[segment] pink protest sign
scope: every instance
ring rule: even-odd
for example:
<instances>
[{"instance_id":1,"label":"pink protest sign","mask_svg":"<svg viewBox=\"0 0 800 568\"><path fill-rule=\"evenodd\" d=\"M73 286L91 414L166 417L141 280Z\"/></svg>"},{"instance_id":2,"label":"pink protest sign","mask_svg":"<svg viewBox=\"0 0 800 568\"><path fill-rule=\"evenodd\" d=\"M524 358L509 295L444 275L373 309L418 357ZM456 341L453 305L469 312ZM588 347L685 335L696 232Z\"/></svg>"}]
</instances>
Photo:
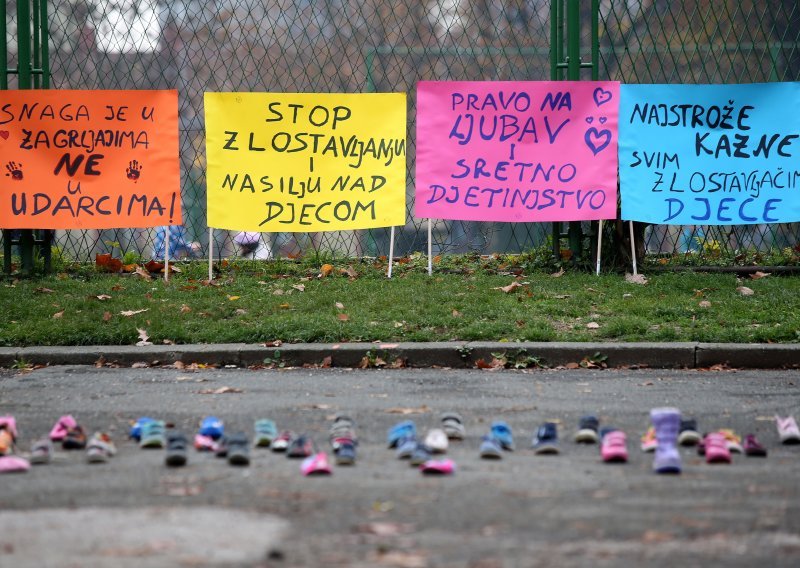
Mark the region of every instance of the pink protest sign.
<instances>
[{"instance_id":1,"label":"pink protest sign","mask_svg":"<svg viewBox=\"0 0 800 568\"><path fill-rule=\"evenodd\" d=\"M416 184L415 213L417 217L481 221L530 222L614 219L617 215L617 159L619 82L568 82L419 82L417 88Z\"/></svg>"}]
</instances>

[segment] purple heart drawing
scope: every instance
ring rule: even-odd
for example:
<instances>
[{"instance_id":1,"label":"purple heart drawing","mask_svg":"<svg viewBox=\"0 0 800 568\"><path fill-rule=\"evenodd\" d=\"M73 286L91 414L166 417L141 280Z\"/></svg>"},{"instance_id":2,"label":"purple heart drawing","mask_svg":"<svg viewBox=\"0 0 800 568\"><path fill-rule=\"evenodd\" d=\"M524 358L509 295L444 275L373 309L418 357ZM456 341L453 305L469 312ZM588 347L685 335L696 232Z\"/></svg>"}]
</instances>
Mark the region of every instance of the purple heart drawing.
<instances>
[{"instance_id":1,"label":"purple heart drawing","mask_svg":"<svg viewBox=\"0 0 800 568\"><path fill-rule=\"evenodd\" d=\"M587 124L591 124L593 121L594 120L593 117L589 116L590 117L586 117L585 120Z\"/></svg>"},{"instance_id":2,"label":"purple heart drawing","mask_svg":"<svg viewBox=\"0 0 800 568\"><path fill-rule=\"evenodd\" d=\"M599 121L601 125L606 123L607 121L607 117L601 117L600 116Z\"/></svg>"},{"instance_id":3,"label":"purple heart drawing","mask_svg":"<svg viewBox=\"0 0 800 568\"><path fill-rule=\"evenodd\" d=\"M612 99L612 93L599 87L594 90L593 94L593 98L595 103L599 107L608 102Z\"/></svg>"},{"instance_id":4,"label":"purple heart drawing","mask_svg":"<svg viewBox=\"0 0 800 568\"><path fill-rule=\"evenodd\" d=\"M609 145L611 141L611 132L606 129L599 131L595 127L590 127L585 134L585 141L590 150L591 150L595 156Z\"/></svg>"}]
</instances>

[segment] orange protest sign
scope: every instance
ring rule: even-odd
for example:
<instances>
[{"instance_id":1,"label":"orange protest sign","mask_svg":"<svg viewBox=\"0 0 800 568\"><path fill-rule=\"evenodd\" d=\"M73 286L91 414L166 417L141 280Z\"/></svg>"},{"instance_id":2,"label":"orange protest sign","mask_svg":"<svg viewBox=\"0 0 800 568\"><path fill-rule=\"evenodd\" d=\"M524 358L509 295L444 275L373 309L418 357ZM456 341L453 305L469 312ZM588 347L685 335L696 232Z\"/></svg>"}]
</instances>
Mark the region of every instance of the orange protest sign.
<instances>
[{"instance_id":1,"label":"orange protest sign","mask_svg":"<svg viewBox=\"0 0 800 568\"><path fill-rule=\"evenodd\" d=\"M88 91L64 90L0 91L0 228L78 229L135 228L182 223L178 150L178 108L177 91Z\"/></svg>"}]
</instances>

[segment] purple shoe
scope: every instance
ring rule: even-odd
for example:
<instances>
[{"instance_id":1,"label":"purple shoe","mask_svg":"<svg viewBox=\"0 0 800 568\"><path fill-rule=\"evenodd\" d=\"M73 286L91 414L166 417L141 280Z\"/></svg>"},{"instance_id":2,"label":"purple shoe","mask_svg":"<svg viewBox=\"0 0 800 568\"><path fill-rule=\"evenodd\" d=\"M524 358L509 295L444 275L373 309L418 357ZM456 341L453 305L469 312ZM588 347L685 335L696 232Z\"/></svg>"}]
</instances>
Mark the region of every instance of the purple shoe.
<instances>
[{"instance_id":1,"label":"purple shoe","mask_svg":"<svg viewBox=\"0 0 800 568\"><path fill-rule=\"evenodd\" d=\"M681 474L681 460L677 445L677 441L680 429L681 414L677 408L657 408L651 410L651 418L658 444L655 451L653 466L654 472L658 474Z\"/></svg>"}]
</instances>

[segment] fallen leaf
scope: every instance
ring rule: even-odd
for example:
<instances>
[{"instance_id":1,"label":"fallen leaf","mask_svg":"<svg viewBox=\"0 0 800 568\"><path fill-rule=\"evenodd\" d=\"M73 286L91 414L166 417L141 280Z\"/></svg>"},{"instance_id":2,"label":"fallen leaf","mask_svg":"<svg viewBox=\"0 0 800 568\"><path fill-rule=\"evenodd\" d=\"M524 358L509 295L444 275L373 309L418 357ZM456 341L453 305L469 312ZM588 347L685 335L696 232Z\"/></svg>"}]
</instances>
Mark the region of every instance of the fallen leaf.
<instances>
[{"instance_id":1,"label":"fallen leaf","mask_svg":"<svg viewBox=\"0 0 800 568\"><path fill-rule=\"evenodd\" d=\"M134 362L131 366L132 369L138 369L147 368L149 367L148 363L144 362Z\"/></svg>"},{"instance_id":2,"label":"fallen leaf","mask_svg":"<svg viewBox=\"0 0 800 568\"><path fill-rule=\"evenodd\" d=\"M335 305L336 308L342 310L343 310L345 306L340 302L336 302Z\"/></svg>"},{"instance_id":3,"label":"fallen leaf","mask_svg":"<svg viewBox=\"0 0 800 568\"><path fill-rule=\"evenodd\" d=\"M186 304L182 304L180 308L180 312L183 313L188 313L192 311L192 309L188 306Z\"/></svg>"},{"instance_id":4,"label":"fallen leaf","mask_svg":"<svg viewBox=\"0 0 800 568\"><path fill-rule=\"evenodd\" d=\"M565 271L563 267L557 272L549 275L554 278L558 278L564 275L565 273Z\"/></svg>"},{"instance_id":5,"label":"fallen leaf","mask_svg":"<svg viewBox=\"0 0 800 568\"><path fill-rule=\"evenodd\" d=\"M228 296L228 300L231 301L235 301L241 298L239 297L241 296L237 296L233 295L235 296Z\"/></svg>"},{"instance_id":6,"label":"fallen leaf","mask_svg":"<svg viewBox=\"0 0 800 568\"><path fill-rule=\"evenodd\" d=\"M127 316L125 317L130 317L137 314L145 312L146 312L150 309L144 308L146 309L134 310L127 310L120 312L120 315Z\"/></svg>"},{"instance_id":7,"label":"fallen leaf","mask_svg":"<svg viewBox=\"0 0 800 568\"><path fill-rule=\"evenodd\" d=\"M570 362L565 365L566 370L567 369L568 369L572 370L581 368L580 364L575 362Z\"/></svg>"},{"instance_id":8,"label":"fallen leaf","mask_svg":"<svg viewBox=\"0 0 800 568\"><path fill-rule=\"evenodd\" d=\"M163 271L164 267L164 263L152 260L145 264L146 270L151 273L159 273Z\"/></svg>"},{"instance_id":9,"label":"fallen leaf","mask_svg":"<svg viewBox=\"0 0 800 568\"><path fill-rule=\"evenodd\" d=\"M567 299L571 297L571 295L556 295L555 298L558 299Z\"/></svg>"},{"instance_id":10,"label":"fallen leaf","mask_svg":"<svg viewBox=\"0 0 800 568\"><path fill-rule=\"evenodd\" d=\"M320 278L321 277L325 277L329 276L332 272L334 268L331 264L323 264L321 268Z\"/></svg>"},{"instance_id":11,"label":"fallen leaf","mask_svg":"<svg viewBox=\"0 0 800 568\"><path fill-rule=\"evenodd\" d=\"M352 265L349 265L347 269L342 269L341 272L342 274L347 276L351 279L356 279L358 276Z\"/></svg>"},{"instance_id":12,"label":"fallen leaf","mask_svg":"<svg viewBox=\"0 0 800 568\"><path fill-rule=\"evenodd\" d=\"M281 309L288 309L290 308L290 304L286 303L283 303L278 306Z\"/></svg>"},{"instance_id":13,"label":"fallen leaf","mask_svg":"<svg viewBox=\"0 0 800 568\"><path fill-rule=\"evenodd\" d=\"M102 316L103 321L107 322L111 320L112 316L111 312L106 311L105 313L104 311L103 318Z\"/></svg>"},{"instance_id":14,"label":"fallen leaf","mask_svg":"<svg viewBox=\"0 0 800 568\"><path fill-rule=\"evenodd\" d=\"M245 392L241 389L233 387L223 386L225 387L220 387L216 389L203 389L197 392L200 394L224 394L241 393Z\"/></svg>"},{"instance_id":15,"label":"fallen leaf","mask_svg":"<svg viewBox=\"0 0 800 568\"><path fill-rule=\"evenodd\" d=\"M137 327L138 336L140 341L136 343L136 346L146 346L153 344L147 340L149 340L149 336L146 330Z\"/></svg>"},{"instance_id":16,"label":"fallen leaf","mask_svg":"<svg viewBox=\"0 0 800 568\"><path fill-rule=\"evenodd\" d=\"M247 312L247 310L239 308L235 310L235 314L238 315L245 315Z\"/></svg>"},{"instance_id":17,"label":"fallen leaf","mask_svg":"<svg viewBox=\"0 0 800 568\"><path fill-rule=\"evenodd\" d=\"M736 288L737 293L738 292L743 296L750 296L754 295L755 292L751 289L747 287L743 286L740 286Z\"/></svg>"},{"instance_id":18,"label":"fallen leaf","mask_svg":"<svg viewBox=\"0 0 800 568\"><path fill-rule=\"evenodd\" d=\"M355 532L360 533L373 534L383 536L390 536L414 532L414 525L407 523L377 522L372 522L360 525L355 527Z\"/></svg>"},{"instance_id":19,"label":"fallen leaf","mask_svg":"<svg viewBox=\"0 0 800 568\"><path fill-rule=\"evenodd\" d=\"M417 408L405 407L393 407L386 410L385 412L391 414L399 414L403 415L416 414L424 414L430 412L430 408L424 404Z\"/></svg>"},{"instance_id":20,"label":"fallen leaf","mask_svg":"<svg viewBox=\"0 0 800 568\"><path fill-rule=\"evenodd\" d=\"M509 293L522 286L519 282L515 281L510 284L506 286L502 287L496 287L492 289L494 289L503 291L505 293Z\"/></svg>"},{"instance_id":21,"label":"fallen leaf","mask_svg":"<svg viewBox=\"0 0 800 568\"><path fill-rule=\"evenodd\" d=\"M125 289L124 286L117 284L111 287L111 291L121 291Z\"/></svg>"},{"instance_id":22,"label":"fallen leaf","mask_svg":"<svg viewBox=\"0 0 800 568\"><path fill-rule=\"evenodd\" d=\"M344 322L349 320L349 316L348 315L343 313L339 313L337 316L339 320Z\"/></svg>"},{"instance_id":23,"label":"fallen leaf","mask_svg":"<svg viewBox=\"0 0 800 568\"><path fill-rule=\"evenodd\" d=\"M305 286L301 284L291 285L292 288L301 292L304 292L305 290Z\"/></svg>"},{"instance_id":24,"label":"fallen leaf","mask_svg":"<svg viewBox=\"0 0 800 568\"><path fill-rule=\"evenodd\" d=\"M453 309L452 312L452 316L455 317L461 317L462 315L462 313L457 310Z\"/></svg>"},{"instance_id":25,"label":"fallen leaf","mask_svg":"<svg viewBox=\"0 0 800 568\"><path fill-rule=\"evenodd\" d=\"M54 319L58 319L62 318L63 314L64 314L65 310L63 310L54 314L53 314L52 318Z\"/></svg>"},{"instance_id":26,"label":"fallen leaf","mask_svg":"<svg viewBox=\"0 0 800 568\"><path fill-rule=\"evenodd\" d=\"M600 325L598 323L594 322L590 322L586 324L586 328L589 329L599 329L600 327Z\"/></svg>"},{"instance_id":27,"label":"fallen leaf","mask_svg":"<svg viewBox=\"0 0 800 568\"><path fill-rule=\"evenodd\" d=\"M704 300L700 302L699 302L698 306L700 307L707 308L711 306L712 305L710 301Z\"/></svg>"},{"instance_id":28,"label":"fallen leaf","mask_svg":"<svg viewBox=\"0 0 800 568\"><path fill-rule=\"evenodd\" d=\"M332 358L331 356L328 356L324 357L320 365L323 368L330 368L332 365Z\"/></svg>"},{"instance_id":29,"label":"fallen leaf","mask_svg":"<svg viewBox=\"0 0 800 568\"><path fill-rule=\"evenodd\" d=\"M38 293L54 293L54 290L44 287L39 287L34 290Z\"/></svg>"},{"instance_id":30,"label":"fallen leaf","mask_svg":"<svg viewBox=\"0 0 800 568\"><path fill-rule=\"evenodd\" d=\"M760 271L756 271L756 272L749 275L750 279L757 280L765 277L770 276L770 273L765 273Z\"/></svg>"},{"instance_id":31,"label":"fallen leaf","mask_svg":"<svg viewBox=\"0 0 800 568\"><path fill-rule=\"evenodd\" d=\"M272 294L277 296L284 295L285 293L283 289L277 288L279 289L275 289Z\"/></svg>"},{"instance_id":32,"label":"fallen leaf","mask_svg":"<svg viewBox=\"0 0 800 568\"><path fill-rule=\"evenodd\" d=\"M148 281L152 281L152 276L146 270L141 267L137 267L133 274L137 275L143 279Z\"/></svg>"},{"instance_id":33,"label":"fallen leaf","mask_svg":"<svg viewBox=\"0 0 800 568\"><path fill-rule=\"evenodd\" d=\"M96 298L101 301L107 300L112 298L112 296L105 294L99 294L101 295L97 295Z\"/></svg>"},{"instance_id":34,"label":"fallen leaf","mask_svg":"<svg viewBox=\"0 0 800 568\"><path fill-rule=\"evenodd\" d=\"M265 347L279 347L283 344L281 340L275 340L270 342L266 342L262 344Z\"/></svg>"},{"instance_id":35,"label":"fallen leaf","mask_svg":"<svg viewBox=\"0 0 800 568\"><path fill-rule=\"evenodd\" d=\"M646 285L648 282L647 278L641 274L634 274L626 273L625 278L626 282L636 284Z\"/></svg>"}]
</instances>

